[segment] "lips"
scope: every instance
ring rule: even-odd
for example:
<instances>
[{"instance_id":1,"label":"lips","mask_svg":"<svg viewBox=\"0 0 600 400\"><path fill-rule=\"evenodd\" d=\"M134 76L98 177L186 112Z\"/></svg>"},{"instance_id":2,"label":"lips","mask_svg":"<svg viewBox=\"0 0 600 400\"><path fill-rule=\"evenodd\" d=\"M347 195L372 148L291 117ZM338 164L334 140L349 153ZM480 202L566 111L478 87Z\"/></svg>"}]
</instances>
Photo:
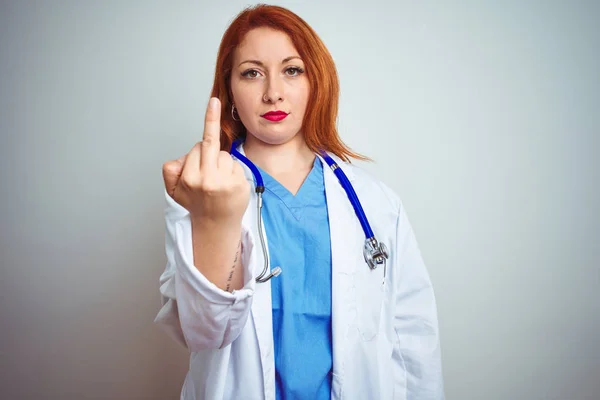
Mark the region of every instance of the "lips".
<instances>
[{"instance_id":1,"label":"lips","mask_svg":"<svg viewBox=\"0 0 600 400\"><path fill-rule=\"evenodd\" d=\"M262 117L270 121L276 122L285 119L289 114L283 111L278 110L276 111L271 111L266 113L262 115Z\"/></svg>"}]
</instances>

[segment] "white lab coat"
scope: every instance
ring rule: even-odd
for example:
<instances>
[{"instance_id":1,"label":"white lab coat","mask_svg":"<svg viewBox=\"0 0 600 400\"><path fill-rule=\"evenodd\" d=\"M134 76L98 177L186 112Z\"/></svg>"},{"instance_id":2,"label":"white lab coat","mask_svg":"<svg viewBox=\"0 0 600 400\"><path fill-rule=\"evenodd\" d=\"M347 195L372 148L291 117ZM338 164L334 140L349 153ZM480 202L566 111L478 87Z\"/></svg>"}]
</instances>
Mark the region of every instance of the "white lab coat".
<instances>
[{"instance_id":1,"label":"white lab coat","mask_svg":"<svg viewBox=\"0 0 600 400\"><path fill-rule=\"evenodd\" d=\"M358 195L376 237L387 245L390 255L383 285L384 269L370 270L363 258L364 233L344 190L323 159L324 177L330 226L332 261L332 318L333 354L332 399L377 399L444 400L436 305L431 283L410 225L400 200L391 189L371 178L364 170L333 157L344 170ZM180 398L187 400L245 399L275 399L275 376L272 323L271 283L255 283L254 277L262 271L264 259L257 231L256 194L252 191L250 202L242 221L242 264L244 268L244 288L231 293L221 290L206 279L193 264L191 224L188 212L166 193L166 252L168 263L159 281L163 304L155 321L163 326L173 338L188 348L191 353L189 368ZM252 172L244 166L247 178L253 184Z\"/></svg>"}]
</instances>

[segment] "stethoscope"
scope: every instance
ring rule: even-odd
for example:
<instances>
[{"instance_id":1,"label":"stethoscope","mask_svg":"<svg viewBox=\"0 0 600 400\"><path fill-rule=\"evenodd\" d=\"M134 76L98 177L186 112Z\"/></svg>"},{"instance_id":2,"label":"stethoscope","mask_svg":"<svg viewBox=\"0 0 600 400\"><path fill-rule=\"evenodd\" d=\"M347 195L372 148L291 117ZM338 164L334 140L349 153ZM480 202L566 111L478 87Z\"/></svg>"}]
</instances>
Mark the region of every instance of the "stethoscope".
<instances>
[{"instance_id":1,"label":"stethoscope","mask_svg":"<svg viewBox=\"0 0 600 400\"><path fill-rule=\"evenodd\" d=\"M324 151L320 151L320 154L335 174L348 197L360 222L366 238L363 253L364 259L371 270L376 269L378 265L384 264L384 279L386 270L386 261L388 258L388 250L385 244L376 239L360 202L349 180L343 171L335 161ZM256 282L261 283L266 282L273 277L277 276L282 272L280 267L276 267L267 275L270 262L263 234L262 209L262 196L265 189L262 177L257 167L246 157L237 151L237 147L244 141L240 138L231 145L231 154L237 158L251 170L256 182L256 186L255 191L258 197L257 206L258 230L264 256L265 263L261 274L256 278Z\"/></svg>"}]
</instances>

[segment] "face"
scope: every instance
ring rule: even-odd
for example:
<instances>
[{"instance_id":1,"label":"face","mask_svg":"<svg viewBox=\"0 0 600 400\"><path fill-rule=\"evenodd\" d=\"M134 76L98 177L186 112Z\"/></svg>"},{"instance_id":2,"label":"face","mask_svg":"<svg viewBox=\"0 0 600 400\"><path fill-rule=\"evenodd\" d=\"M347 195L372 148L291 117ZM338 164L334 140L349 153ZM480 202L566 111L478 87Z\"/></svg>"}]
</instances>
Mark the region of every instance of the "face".
<instances>
[{"instance_id":1,"label":"face","mask_svg":"<svg viewBox=\"0 0 600 400\"><path fill-rule=\"evenodd\" d=\"M305 66L289 37L285 33L267 28L256 28L249 32L234 53L231 77L231 88L234 103L240 118L249 135L265 143L274 145L286 143L294 139L303 140L301 128L309 97L309 82L305 72Z\"/></svg>"}]
</instances>

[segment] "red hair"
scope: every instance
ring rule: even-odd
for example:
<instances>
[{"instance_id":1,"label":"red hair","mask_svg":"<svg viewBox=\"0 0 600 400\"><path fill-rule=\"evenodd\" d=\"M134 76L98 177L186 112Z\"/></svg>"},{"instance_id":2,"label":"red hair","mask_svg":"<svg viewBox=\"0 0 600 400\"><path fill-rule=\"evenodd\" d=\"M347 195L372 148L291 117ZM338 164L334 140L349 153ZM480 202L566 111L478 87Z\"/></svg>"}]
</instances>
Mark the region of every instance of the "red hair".
<instances>
[{"instance_id":1,"label":"red hair","mask_svg":"<svg viewBox=\"0 0 600 400\"><path fill-rule=\"evenodd\" d=\"M303 19L283 7L260 4L245 9L236 17L224 33L219 49L216 64L214 82L212 90L212 97L218 97L221 102L221 149L228 152L234 140L245 136L246 130L242 123L233 119L231 113L232 104L230 83L234 50L243 40L246 34L254 28L267 27L287 34L303 60L310 87L310 95L302 125L305 140L309 148L314 152L324 150L336 155L348 163L351 158L367 160L368 158L353 151L342 142L338 134L336 123L338 111L339 83L335 64L328 50L315 32Z\"/></svg>"}]
</instances>

